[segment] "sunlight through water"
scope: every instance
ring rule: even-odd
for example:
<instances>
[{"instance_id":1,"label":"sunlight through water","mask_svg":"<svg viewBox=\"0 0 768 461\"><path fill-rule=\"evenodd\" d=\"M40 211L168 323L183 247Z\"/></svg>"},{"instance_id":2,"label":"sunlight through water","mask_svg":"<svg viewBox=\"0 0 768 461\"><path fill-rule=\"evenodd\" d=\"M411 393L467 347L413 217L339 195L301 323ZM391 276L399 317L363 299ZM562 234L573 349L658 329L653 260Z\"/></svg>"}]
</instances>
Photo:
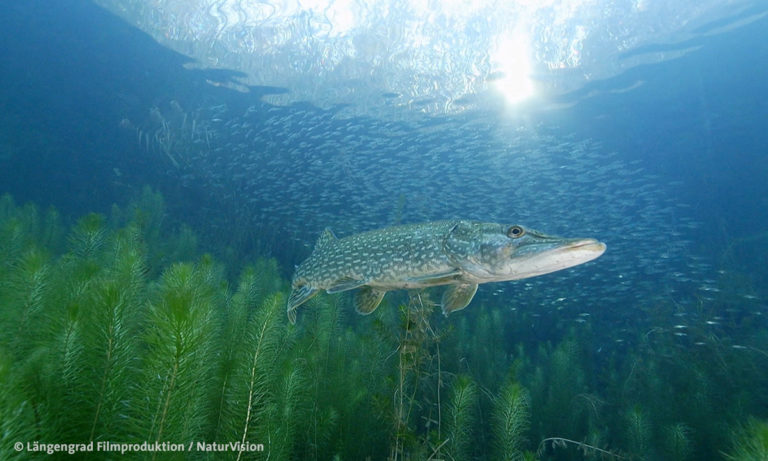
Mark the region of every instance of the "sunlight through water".
<instances>
[{"instance_id":1,"label":"sunlight through water","mask_svg":"<svg viewBox=\"0 0 768 461\"><path fill-rule=\"evenodd\" d=\"M99 4L152 35L158 42L194 59L188 67L235 70L240 74L209 81L213 85L248 91L248 86L269 86L288 90L264 97L271 104L286 105L302 100L324 108L344 105L344 113L385 117L406 113L439 114L458 113L502 94L507 103L518 103L532 96L554 98L571 93L596 80L607 79L637 65L678 58L695 48L678 45L755 19L748 0L683 0L676 2L565 0L472 1L404 0L285 0L254 3L248 0L155 0L150 7L145 0L94 0Z\"/></svg>"},{"instance_id":2,"label":"sunlight through water","mask_svg":"<svg viewBox=\"0 0 768 461\"><path fill-rule=\"evenodd\" d=\"M506 102L513 104L521 102L534 94L535 88L531 77L532 71L529 48L530 42L527 35L520 31L515 31L512 35L505 37L500 37L497 45L491 54L491 59L501 75L495 82L495 88L504 95Z\"/></svg>"}]
</instances>

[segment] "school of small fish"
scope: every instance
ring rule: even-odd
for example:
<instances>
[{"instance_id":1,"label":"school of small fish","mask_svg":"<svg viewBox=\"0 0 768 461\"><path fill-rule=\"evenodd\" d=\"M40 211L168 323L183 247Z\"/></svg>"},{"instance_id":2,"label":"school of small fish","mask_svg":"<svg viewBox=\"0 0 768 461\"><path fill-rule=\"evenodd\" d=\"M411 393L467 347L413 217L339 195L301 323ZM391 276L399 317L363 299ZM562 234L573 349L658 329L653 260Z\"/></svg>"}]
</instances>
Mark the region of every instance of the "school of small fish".
<instances>
[{"instance_id":1,"label":"school of small fish","mask_svg":"<svg viewBox=\"0 0 768 461\"><path fill-rule=\"evenodd\" d=\"M299 104L283 107L262 103L238 108L221 104L186 110L174 101L153 110L147 120L134 125L139 144L167 159L169 173L181 182L203 188L216 202L236 204L238 217L249 220L256 234L273 237L272 252L285 267L293 267L309 255L317 237L328 226L341 236L393 225L451 219L524 223L560 235L591 235L611 247L598 264L581 270L577 278L568 270L530 280L481 286L476 299L542 311L556 310L580 323L599 313L621 322L623 312L662 301L676 305L679 312L694 312L696 304L717 295L717 276L708 257L696 250L695 238L701 227L675 195L680 183L652 174L643 159L605 149L600 144L538 125L509 128L490 114L468 114L403 121L383 121L367 117L343 118L334 111ZM284 253L283 247L299 247L301 254ZM212 217L226 233L229 222Z\"/></svg>"}]
</instances>

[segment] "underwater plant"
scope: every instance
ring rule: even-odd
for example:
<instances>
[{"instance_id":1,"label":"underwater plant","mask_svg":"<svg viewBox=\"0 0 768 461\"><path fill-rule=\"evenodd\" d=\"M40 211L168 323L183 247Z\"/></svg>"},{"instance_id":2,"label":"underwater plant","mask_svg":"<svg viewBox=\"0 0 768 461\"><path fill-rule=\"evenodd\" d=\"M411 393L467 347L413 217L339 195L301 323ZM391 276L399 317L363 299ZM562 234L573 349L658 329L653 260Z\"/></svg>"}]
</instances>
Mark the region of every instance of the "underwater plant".
<instances>
[{"instance_id":1,"label":"underwater plant","mask_svg":"<svg viewBox=\"0 0 768 461\"><path fill-rule=\"evenodd\" d=\"M475 408L477 404L478 394L477 386L470 376L462 375L457 375L453 383L446 413L446 435L449 441L446 447L446 456L450 459L458 460L471 458L471 452L473 436L472 431L475 419Z\"/></svg>"},{"instance_id":2,"label":"underwater plant","mask_svg":"<svg viewBox=\"0 0 768 461\"><path fill-rule=\"evenodd\" d=\"M670 459L684 461L690 457L692 449L691 442L691 429L682 422L667 426L664 447L664 451Z\"/></svg>"},{"instance_id":3,"label":"underwater plant","mask_svg":"<svg viewBox=\"0 0 768 461\"><path fill-rule=\"evenodd\" d=\"M663 336L654 328L627 333L632 350L593 343L596 331L500 304L481 304L466 316L446 319L438 315L427 294L415 291L402 296L399 309L381 309L366 318L353 315L349 297L338 295L313 298L299 326L289 325L284 308L288 285L275 258L255 257L236 269L201 251L197 232L168 216L161 194L145 188L130 205L112 208L109 218L92 212L67 225L54 209L41 213L34 205L16 205L9 196L0 196L0 332L0 399L0 459L30 458L12 448L18 440L62 443L163 441L241 444L236 448L216 455L230 459L513 460L652 459L715 459L718 453L728 459L748 460L765 458L767 425L757 418L728 438L729 429L765 407L765 332L758 315L734 317L753 332L748 346L734 347L727 337L712 335L694 348L683 348L674 335ZM211 459L212 453L139 453L138 458ZM231 252L227 242L204 243L215 255ZM669 306L654 306L654 323Z\"/></svg>"},{"instance_id":4,"label":"underwater plant","mask_svg":"<svg viewBox=\"0 0 768 461\"><path fill-rule=\"evenodd\" d=\"M212 371L209 364L213 358L213 342L214 310L217 304L216 269L210 260L204 258L199 264L179 263L173 265L163 273L158 287L148 306L147 325L144 340L146 351L142 359L138 391L142 397L136 408L137 412L134 423L138 435L143 440L190 440L201 439L203 435L204 414L201 410L213 381Z\"/></svg>"},{"instance_id":5,"label":"underwater plant","mask_svg":"<svg viewBox=\"0 0 768 461\"><path fill-rule=\"evenodd\" d=\"M731 442L732 446L729 452L724 454L726 459L734 461L755 461L768 459L768 422L763 420L751 419L742 427L734 431Z\"/></svg>"},{"instance_id":6,"label":"underwater plant","mask_svg":"<svg viewBox=\"0 0 768 461\"><path fill-rule=\"evenodd\" d=\"M526 435L530 422L530 397L527 390L518 383L510 379L504 386L494 402L493 421L493 426L495 449L495 459L517 461L524 459L523 449L526 441Z\"/></svg>"},{"instance_id":7,"label":"underwater plant","mask_svg":"<svg viewBox=\"0 0 768 461\"><path fill-rule=\"evenodd\" d=\"M394 394L394 404L393 413L395 437L390 452L390 458L395 460L413 457L426 458L443 447L441 408L441 365L439 339L430 322L430 315L436 306L426 295L410 294L408 304L400 305L400 329L398 336L397 356L398 360ZM414 420L424 419L426 436L415 426ZM437 443L431 443L429 439L430 435L438 439ZM430 429L435 432L429 434Z\"/></svg>"}]
</instances>

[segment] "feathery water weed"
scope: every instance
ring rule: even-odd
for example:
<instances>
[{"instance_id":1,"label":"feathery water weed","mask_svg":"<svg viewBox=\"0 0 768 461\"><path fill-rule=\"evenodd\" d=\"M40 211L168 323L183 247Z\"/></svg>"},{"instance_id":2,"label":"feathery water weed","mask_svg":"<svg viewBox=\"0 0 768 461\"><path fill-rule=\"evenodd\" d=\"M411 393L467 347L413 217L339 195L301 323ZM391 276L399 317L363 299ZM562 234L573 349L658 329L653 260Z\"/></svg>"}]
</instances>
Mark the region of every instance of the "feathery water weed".
<instances>
[{"instance_id":1,"label":"feathery water weed","mask_svg":"<svg viewBox=\"0 0 768 461\"><path fill-rule=\"evenodd\" d=\"M744 426L733 432L731 439L731 448L729 452L724 454L725 458L734 461L765 461L768 457L768 422L751 418Z\"/></svg>"},{"instance_id":2,"label":"feathery water weed","mask_svg":"<svg viewBox=\"0 0 768 461\"><path fill-rule=\"evenodd\" d=\"M625 412L625 426L628 439L627 444L628 448L632 453L639 454L646 454L650 448L651 432L651 426L645 410L639 404L635 404Z\"/></svg>"},{"instance_id":3,"label":"feathery water weed","mask_svg":"<svg viewBox=\"0 0 768 461\"><path fill-rule=\"evenodd\" d=\"M478 394L477 386L470 376L458 375L454 380L447 406L446 417L446 435L448 442L446 449L448 459L455 460L471 459L472 438Z\"/></svg>"},{"instance_id":4,"label":"feathery water weed","mask_svg":"<svg viewBox=\"0 0 768 461\"><path fill-rule=\"evenodd\" d=\"M241 274L236 290L227 303L224 310L220 312L222 319L219 330L216 335L218 339L218 359L215 365L215 383L211 399L211 425L210 440L226 440L227 432L226 424L231 422L235 407L231 398L232 388L237 382L237 377L235 373L244 355L243 349L246 343L246 336L250 324L249 320L262 294L258 290L259 278L253 267L246 267Z\"/></svg>"},{"instance_id":5,"label":"feathery water weed","mask_svg":"<svg viewBox=\"0 0 768 461\"><path fill-rule=\"evenodd\" d=\"M528 391L521 385L510 378L495 398L493 412L493 427L495 450L495 459L511 461L521 461L524 457L524 448L526 441L526 435L530 422L530 397Z\"/></svg>"},{"instance_id":6,"label":"feathery water weed","mask_svg":"<svg viewBox=\"0 0 768 461\"><path fill-rule=\"evenodd\" d=\"M283 305L283 298L281 294L273 294L265 299L263 303L251 314L247 324L242 345L235 350L234 366L228 399L231 406L227 412L227 419L222 423L224 439L245 442L267 440L269 407L273 400L270 394L270 383L275 380L280 336L283 331L281 317L284 312ZM240 451L238 458L243 455Z\"/></svg>"},{"instance_id":7,"label":"feathery water weed","mask_svg":"<svg viewBox=\"0 0 768 461\"><path fill-rule=\"evenodd\" d=\"M683 423L678 423L665 427L663 443L664 452L667 458L682 461L689 459L692 450L691 437L691 429Z\"/></svg>"},{"instance_id":8,"label":"feathery water weed","mask_svg":"<svg viewBox=\"0 0 768 461\"><path fill-rule=\"evenodd\" d=\"M23 357L35 344L39 335L38 327L45 312L45 300L50 291L50 257L45 251L37 248L32 248L25 251L16 261L2 286L5 292L0 298L3 302L3 315L0 321L8 326L3 340L18 357Z\"/></svg>"},{"instance_id":9,"label":"feathery water weed","mask_svg":"<svg viewBox=\"0 0 768 461\"><path fill-rule=\"evenodd\" d=\"M13 448L13 444L21 441L32 440L36 437L34 412L26 399L17 373L13 372L13 362L5 350L0 348L0 399L0 460L24 459L24 454Z\"/></svg>"},{"instance_id":10,"label":"feathery water weed","mask_svg":"<svg viewBox=\"0 0 768 461\"><path fill-rule=\"evenodd\" d=\"M266 432L266 439L270 441L270 457L279 460L291 460L296 444L301 439L299 436L300 430L304 425L309 408L308 395L308 383L306 377L306 360L297 358L284 363L277 380L273 384L272 394L275 400L268 405Z\"/></svg>"},{"instance_id":11,"label":"feathery water weed","mask_svg":"<svg viewBox=\"0 0 768 461\"><path fill-rule=\"evenodd\" d=\"M134 418L141 439L151 441L181 441L200 440L203 435L202 429L206 416L203 398L208 395L212 379L210 364L212 348L212 334L214 330L214 311L219 289L209 264L204 260L195 265L186 263L173 265L163 273L155 294L150 296L145 342L146 349L142 360L141 397L138 401L143 402Z\"/></svg>"},{"instance_id":12,"label":"feathery water weed","mask_svg":"<svg viewBox=\"0 0 768 461\"><path fill-rule=\"evenodd\" d=\"M91 213L80 219L68 237L68 247L75 257L85 260L91 260L96 261L98 258L98 253L102 248L106 241L107 232L104 225L105 221L103 216L95 213Z\"/></svg>"},{"instance_id":13,"label":"feathery water weed","mask_svg":"<svg viewBox=\"0 0 768 461\"><path fill-rule=\"evenodd\" d=\"M82 322L83 361L90 365L83 368L78 377L85 397L77 406L83 408L92 407L91 426L87 440L91 441L98 437L108 439L120 434L118 428L124 417L131 384L136 380L140 310L145 301L144 258L141 252L136 246L135 229L128 228L123 234L115 234L112 239L110 263L93 291L90 301L84 306Z\"/></svg>"},{"instance_id":14,"label":"feathery water weed","mask_svg":"<svg viewBox=\"0 0 768 461\"><path fill-rule=\"evenodd\" d=\"M236 271L217 265L210 256L196 257L197 239L188 227L169 232L161 196L146 190L147 210L118 210L109 221L98 215L86 215L71 229L65 249L57 213L39 214L33 206L16 206L8 196L0 197L0 329L14 333L0 336L0 459L12 456L7 443L15 439L53 442L114 441L199 441L263 443L266 453L233 452L232 459L379 459L389 455L391 459L534 459L525 438L539 439L542 459L622 458L608 443L636 456L694 459L722 451L727 433L722 428L765 400L752 390L766 383L760 364L722 338L690 351L672 344L647 342L635 353L592 346L588 338L560 329L541 342L542 333L529 334L526 313L482 306L462 317L435 320L431 303L416 295L399 311L385 305L370 317L347 316L348 296L314 298L314 307L298 327L286 324L284 287L275 259L259 259L243 272L231 290L227 279ZM754 423L735 439L727 458L750 461L764 455L762 423ZM754 336L754 350L760 349L761 336ZM546 450L564 446L572 448L551 453Z\"/></svg>"},{"instance_id":15,"label":"feathery water weed","mask_svg":"<svg viewBox=\"0 0 768 461\"><path fill-rule=\"evenodd\" d=\"M0 196L0 267L13 261L24 251L36 247L41 247L46 241L45 236L49 235L52 240L61 231L55 227L59 224L55 220L55 211L48 213L44 219L44 226L41 226L40 215L36 206L29 203L21 206L17 206L10 195L6 194Z\"/></svg>"}]
</instances>

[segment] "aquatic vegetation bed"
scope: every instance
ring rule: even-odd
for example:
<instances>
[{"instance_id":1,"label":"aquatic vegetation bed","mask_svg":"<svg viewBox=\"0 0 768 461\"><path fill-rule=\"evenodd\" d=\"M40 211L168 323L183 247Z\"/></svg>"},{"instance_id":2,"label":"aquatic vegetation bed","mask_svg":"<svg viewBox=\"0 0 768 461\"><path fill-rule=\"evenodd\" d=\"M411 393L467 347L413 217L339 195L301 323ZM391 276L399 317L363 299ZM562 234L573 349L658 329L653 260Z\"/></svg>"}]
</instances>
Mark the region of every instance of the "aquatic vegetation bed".
<instances>
[{"instance_id":1,"label":"aquatic vegetation bed","mask_svg":"<svg viewBox=\"0 0 768 461\"><path fill-rule=\"evenodd\" d=\"M90 213L68 229L54 209L42 212L32 205L16 205L10 196L0 198L0 454L0 459L34 458L36 454L13 449L16 442L65 443L176 443L192 449L172 453L136 452L134 457L158 459L388 459L397 460L544 459L766 459L767 391L766 356L745 354L715 339L695 348L683 348L672 338L637 332L633 348L602 351L590 326L555 326L547 341L537 341L530 331L532 310L479 305L466 315L442 319L427 293L412 293L400 305L384 305L372 317L357 317L345 296L324 296L313 299L296 327L289 324L285 313L287 282L281 279L276 260L256 259L231 281L226 267L201 252L190 228L169 229L161 196L146 189L137 201L122 208L114 207L109 217ZM222 453L199 448L197 442L227 447ZM95 459L114 457L109 453L92 453Z\"/></svg>"}]
</instances>

